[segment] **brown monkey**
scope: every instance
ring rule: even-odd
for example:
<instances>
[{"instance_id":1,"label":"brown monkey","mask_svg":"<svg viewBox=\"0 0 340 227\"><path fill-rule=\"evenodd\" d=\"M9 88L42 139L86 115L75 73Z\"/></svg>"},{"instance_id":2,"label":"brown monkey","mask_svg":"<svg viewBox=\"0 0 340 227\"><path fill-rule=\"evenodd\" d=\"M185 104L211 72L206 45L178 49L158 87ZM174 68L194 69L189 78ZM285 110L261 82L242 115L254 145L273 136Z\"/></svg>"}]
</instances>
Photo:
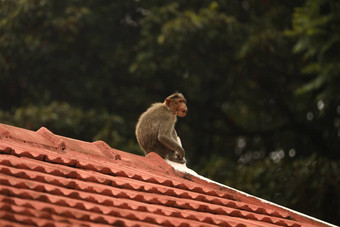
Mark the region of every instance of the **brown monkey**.
<instances>
[{"instance_id":1,"label":"brown monkey","mask_svg":"<svg viewBox=\"0 0 340 227\"><path fill-rule=\"evenodd\" d=\"M177 120L177 116L182 117L186 116L187 111L186 100L181 93L176 92L165 99L164 103L154 103L141 115L136 126L136 131L135 131L138 143L145 153L154 152L158 153L162 158L181 163L185 163L185 152L180 143L175 128L175 124Z\"/></svg>"}]
</instances>

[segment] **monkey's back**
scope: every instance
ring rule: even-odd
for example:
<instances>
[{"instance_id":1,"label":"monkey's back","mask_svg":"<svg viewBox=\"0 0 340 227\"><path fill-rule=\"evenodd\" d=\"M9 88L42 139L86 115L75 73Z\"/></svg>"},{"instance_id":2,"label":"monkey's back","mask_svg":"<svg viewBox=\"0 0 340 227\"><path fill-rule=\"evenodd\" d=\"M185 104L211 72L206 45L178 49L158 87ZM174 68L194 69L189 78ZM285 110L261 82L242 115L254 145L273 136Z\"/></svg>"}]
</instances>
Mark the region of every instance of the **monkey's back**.
<instances>
[{"instance_id":1,"label":"monkey's back","mask_svg":"<svg viewBox=\"0 0 340 227\"><path fill-rule=\"evenodd\" d=\"M141 115L136 126L136 132L135 130L137 140L139 144L146 154L150 152L155 152L164 158L168 154L173 151L169 149L169 148L165 146L158 140L158 136L160 127L170 127L170 132L168 133L172 136L173 135L174 125L176 121L176 115L170 112L164 104L160 103L155 103Z\"/></svg>"}]
</instances>

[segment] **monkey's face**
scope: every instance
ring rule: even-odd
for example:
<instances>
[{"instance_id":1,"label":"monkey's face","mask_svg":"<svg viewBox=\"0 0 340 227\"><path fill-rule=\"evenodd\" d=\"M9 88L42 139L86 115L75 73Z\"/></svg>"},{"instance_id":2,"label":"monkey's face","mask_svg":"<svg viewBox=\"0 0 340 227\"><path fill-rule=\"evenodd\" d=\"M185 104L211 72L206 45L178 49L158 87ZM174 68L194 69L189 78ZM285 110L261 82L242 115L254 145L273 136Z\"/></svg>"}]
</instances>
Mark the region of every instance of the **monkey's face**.
<instances>
[{"instance_id":1,"label":"monkey's face","mask_svg":"<svg viewBox=\"0 0 340 227\"><path fill-rule=\"evenodd\" d=\"M186 100L183 98L179 98L171 101L170 106L169 106L172 111L174 111L177 116L181 117L185 117L188 110L187 106L186 105Z\"/></svg>"}]
</instances>

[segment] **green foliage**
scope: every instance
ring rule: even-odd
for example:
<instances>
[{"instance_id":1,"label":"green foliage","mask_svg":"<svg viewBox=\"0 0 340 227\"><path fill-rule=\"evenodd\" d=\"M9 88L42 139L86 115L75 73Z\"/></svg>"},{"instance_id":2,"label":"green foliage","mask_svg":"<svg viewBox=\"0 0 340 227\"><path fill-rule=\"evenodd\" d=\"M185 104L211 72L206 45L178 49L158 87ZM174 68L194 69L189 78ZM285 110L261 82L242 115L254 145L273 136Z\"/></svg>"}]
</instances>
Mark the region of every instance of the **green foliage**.
<instances>
[{"instance_id":1,"label":"green foliage","mask_svg":"<svg viewBox=\"0 0 340 227\"><path fill-rule=\"evenodd\" d=\"M340 17L339 13L340 7L340 3L336 1L326 0L309 0L302 8L296 8L295 12L293 15L293 29L288 31L287 34L298 38L293 50L298 53L303 53L303 58L310 61L303 69L302 73L314 75L314 76L308 79L310 80L296 91L299 93L303 93L312 91L317 89L321 90L321 93L326 93L327 98L332 99L329 97L335 95L335 90L334 83L339 84L340 65L338 60L338 55L340 48L340 33L337 26L340 21ZM322 89L326 86L332 89Z\"/></svg>"},{"instance_id":2,"label":"green foliage","mask_svg":"<svg viewBox=\"0 0 340 227\"><path fill-rule=\"evenodd\" d=\"M331 0L300 0L288 2L246 0L242 1L202 0L193 2L177 1L141 1L43 0L21 1L2 0L0 6L0 122L35 130L43 126L57 134L87 141L103 140L115 148L135 153L142 154L135 140L134 130L139 114L153 102L157 102L176 90L183 92L188 99L189 113L187 117L178 121L177 127L188 156L189 166L216 180L245 191L334 223L340 223L339 218L326 208L336 211L339 197L337 172L339 168L340 126L340 104L339 87L340 83L339 44L339 2ZM311 198L310 203L306 202L307 195Z\"/></svg>"},{"instance_id":3,"label":"green foliage","mask_svg":"<svg viewBox=\"0 0 340 227\"><path fill-rule=\"evenodd\" d=\"M140 153L137 148L137 146L132 146L130 141L124 136L125 131L117 130L124 128L124 119L120 116L110 114L105 111L95 110L96 109L87 110L83 110L79 108L71 107L68 103L62 102L53 102L49 105L45 106L38 106L32 105L20 107L13 112L8 112L0 111L0 118L3 123L10 124L29 129L37 130L41 127L45 127L49 129L53 129L53 133L73 138L81 139L86 141L99 140L105 141L113 147L119 147L126 150L128 147L130 152Z\"/></svg>"}]
</instances>

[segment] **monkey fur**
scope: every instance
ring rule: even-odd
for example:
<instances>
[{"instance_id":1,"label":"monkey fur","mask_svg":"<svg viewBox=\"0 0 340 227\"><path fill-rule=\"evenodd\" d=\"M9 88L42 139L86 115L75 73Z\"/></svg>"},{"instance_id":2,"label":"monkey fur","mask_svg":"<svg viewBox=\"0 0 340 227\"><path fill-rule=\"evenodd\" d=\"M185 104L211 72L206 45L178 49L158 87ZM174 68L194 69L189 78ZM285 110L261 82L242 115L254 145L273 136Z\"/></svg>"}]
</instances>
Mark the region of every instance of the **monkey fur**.
<instances>
[{"instance_id":1,"label":"monkey fur","mask_svg":"<svg viewBox=\"0 0 340 227\"><path fill-rule=\"evenodd\" d=\"M164 103L155 103L150 106L140 117L136 126L136 137L139 144L143 151L147 154L151 152L154 152L158 154L164 159L180 163L185 163L185 152L178 140L177 134L175 128L175 124L177 120L177 112L179 111L177 107L173 108L177 104L176 99L180 98L184 99L184 109L185 110L181 109L185 116L187 109L185 103L185 99L183 95L179 93L175 93L167 98ZM172 105L167 103L172 102Z\"/></svg>"}]
</instances>

